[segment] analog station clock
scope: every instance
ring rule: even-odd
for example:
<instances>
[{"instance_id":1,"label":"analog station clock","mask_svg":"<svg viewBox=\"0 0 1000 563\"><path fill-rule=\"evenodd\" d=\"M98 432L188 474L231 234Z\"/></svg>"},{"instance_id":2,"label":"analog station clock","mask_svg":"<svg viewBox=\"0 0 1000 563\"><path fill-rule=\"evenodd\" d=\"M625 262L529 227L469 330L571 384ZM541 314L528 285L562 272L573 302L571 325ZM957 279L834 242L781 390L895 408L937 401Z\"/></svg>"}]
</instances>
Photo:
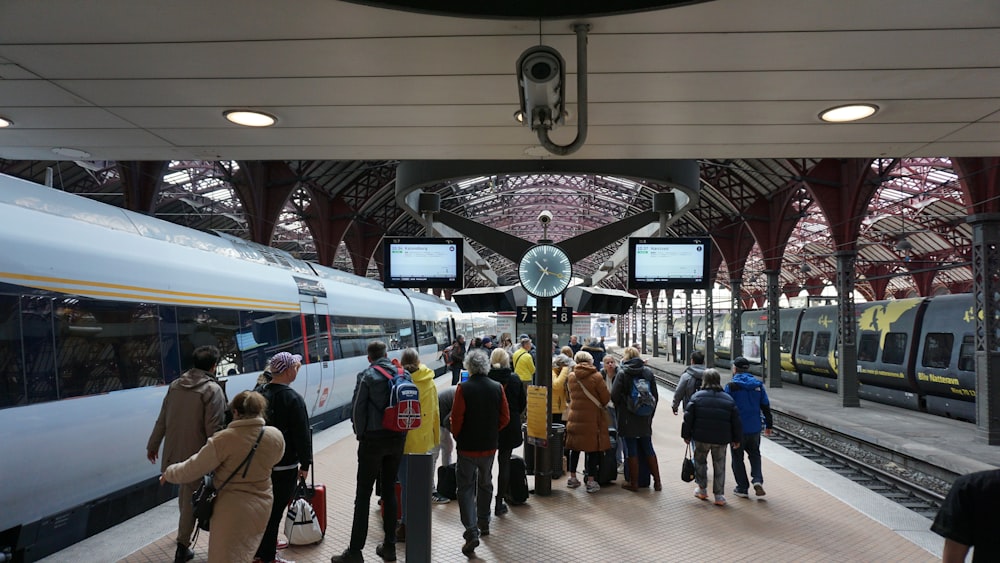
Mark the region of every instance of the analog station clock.
<instances>
[{"instance_id":1,"label":"analog station clock","mask_svg":"<svg viewBox=\"0 0 1000 563\"><path fill-rule=\"evenodd\" d=\"M526 292L537 298L550 298L561 294L569 285L572 275L572 267L569 259L565 252L557 246L545 244L540 244L529 249L520 260L518 272L521 283Z\"/></svg>"}]
</instances>

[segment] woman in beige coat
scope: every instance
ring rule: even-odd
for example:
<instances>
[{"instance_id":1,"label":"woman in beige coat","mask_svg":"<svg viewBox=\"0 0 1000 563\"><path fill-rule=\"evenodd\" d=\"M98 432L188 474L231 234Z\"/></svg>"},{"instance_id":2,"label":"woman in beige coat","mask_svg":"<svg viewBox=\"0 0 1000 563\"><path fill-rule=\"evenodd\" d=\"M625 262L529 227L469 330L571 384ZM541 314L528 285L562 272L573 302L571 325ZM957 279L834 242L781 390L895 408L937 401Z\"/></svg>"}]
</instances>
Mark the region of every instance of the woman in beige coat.
<instances>
[{"instance_id":1,"label":"woman in beige coat","mask_svg":"<svg viewBox=\"0 0 1000 563\"><path fill-rule=\"evenodd\" d=\"M234 418L227 428L213 435L201 450L184 461L167 466L159 482L183 483L197 480L203 475L215 471L214 484L218 489L232 474L232 478L219 493L214 504L209 537L208 563L250 562L253 558L270 516L272 503L271 469L281 458L284 451L284 438L277 428L265 425L263 414L266 409L266 399L258 393L244 390L234 398L230 405ZM262 429L263 433L251 461L234 475L235 471L250 453Z\"/></svg>"},{"instance_id":2,"label":"woman in beige coat","mask_svg":"<svg viewBox=\"0 0 1000 563\"><path fill-rule=\"evenodd\" d=\"M601 489L596 480L602 453L610 448L610 439L605 415L606 411L605 405L610 401L610 393L603 378L593 363L593 356L588 352L582 350L573 357L576 363L567 380L567 388L570 399L568 413L563 414L566 425L566 447L571 451L570 464L570 477L567 481L567 486L571 488L580 487L580 482L575 475L580 452L586 452L585 463L587 478L586 489L589 494Z\"/></svg>"}]
</instances>

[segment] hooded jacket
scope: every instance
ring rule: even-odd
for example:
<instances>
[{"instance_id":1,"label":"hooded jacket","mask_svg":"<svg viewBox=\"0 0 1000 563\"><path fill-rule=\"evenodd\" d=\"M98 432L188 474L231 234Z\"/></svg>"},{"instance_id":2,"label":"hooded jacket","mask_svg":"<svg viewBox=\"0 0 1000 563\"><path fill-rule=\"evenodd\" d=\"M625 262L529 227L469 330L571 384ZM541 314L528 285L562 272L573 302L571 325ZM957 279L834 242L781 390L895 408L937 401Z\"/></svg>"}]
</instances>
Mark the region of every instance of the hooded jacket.
<instances>
[{"instance_id":1,"label":"hooded jacket","mask_svg":"<svg viewBox=\"0 0 1000 563\"><path fill-rule=\"evenodd\" d=\"M434 381L434 372L424 364L420 364L418 369L410 375L414 383L418 388L421 408L421 423L418 428L408 431L404 448L404 454L420 454L429 452L440 443L440 419L437 387Z\"/></svg>"},{"instance_id":2,"label":"hooded jacket","mask_svg":"<svg viewBox=\"0 0 1000 563\"><path fill-rule=\"evenodd\" d=\"M619 436L632 438L652 436L652 420L655 413L655 406L653 413L647 416L641 416L630 411L627 406L632 390L633 380L640 378L646 379L649 383L651 393L659 404L658 390L653 373L650 368L645 365L641 358L632 358L622 363L612 385L611 395L616 411Z\"/></svg>"},{"instance_id":3,"label":"hooded jacket","mask_svg":"<svg viewBox=\"0 0 1000 563\"><path fill-rule=\"evenodd\" d=\"M739 410L744 434L759 434L762 430L761 417L763 413L765 428L771 428L773 424L772 415L767 394L762 382L749 373L742 372L733 374L732 381L725 386L725 390L734 400Z\"/></svg>"},{"instance_id":4,"label":"hooded jacket","mask_svg":"<svg viewBox=\"0 0 1000 563\"><path fill-rule=\"evenodd\" d=\"M691 397L701 388L703 375L706 368L705 365L693 364L688 366L682 374L674 393L672 408L673 412L676 413L680 404L683 403L683 407L686 412Z\"/></svg>"},{"instance_id":5,"label":"hooded jacket","mask_svg":"<svg viewBox=\"0 0 1000 563\"><path fill-rule=\"evenodd\" d=\"M198 451L210 437L223 428L227 404L224 392L212 374L197 368L192 368L170 384L162 403L161 409L147 444L147 452L157 452L163 441L163 452L161 462L161 470L165 470L169 465L183 461Z\"/></svg>"},{"instance_id":6,"label":"hooded jacket","mask_svg":"<svg viewBox=\"0 0 1000 563\"><path fill-rule=\"evenodd\" d=\"M552 370L552 406L551 410L552 414L557 414L562 415L566 410L568 399L568 395L566 391L566 385L569 373L572 369L568 366L555 366Z\"/></svg>"},{"instance_id":7,"label":"hooded jacket","mask_svg":"<svg viewBox=\"0 0 1000 563\"><path fill-rule=\"evenodd\" d=\"M492 368L488 374L489 378L498 383L503 387L507 402L509 413L509 423L499 431L498 448L513 449L522 444L523 440L520 426L521 422L521 414L526 408L526 395L525 390L518 376L514 374L510 368Z\"/></svg>"},{"instance_id":8,"label":"hooded jacket","mask_svg":"<svg viewBox=\"0 0 1000 563\"><path fill-rule=\"evenodd\" d=\"M722 445L741 441L743 432L739 412L734 401L726 392L716 389L704 389L696 392L684 413L681 435L684 440L692 440L699 443Z\"/></svg>"}]
</instances>

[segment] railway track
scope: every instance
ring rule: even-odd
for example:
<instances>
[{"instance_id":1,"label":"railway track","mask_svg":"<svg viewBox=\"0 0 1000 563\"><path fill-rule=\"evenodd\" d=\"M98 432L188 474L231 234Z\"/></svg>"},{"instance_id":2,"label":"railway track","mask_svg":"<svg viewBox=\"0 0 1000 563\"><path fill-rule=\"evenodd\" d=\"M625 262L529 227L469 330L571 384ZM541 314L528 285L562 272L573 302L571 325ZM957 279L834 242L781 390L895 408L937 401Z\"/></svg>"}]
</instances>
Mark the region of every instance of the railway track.
<instances>
[{"instance_id":1,"label":"railway track","mask_svg":"<svg viewBox=\"0 0 1000 563\"><path fill-rule=\"evenodd\" d=\"M934 518L956 474L911 457L902 455L809 422L771 407L775 425L771 440L904 507L930 519ZM651 367L658 380L672 389L676 387L678 377Z\"/></svg>"}]
</instances>

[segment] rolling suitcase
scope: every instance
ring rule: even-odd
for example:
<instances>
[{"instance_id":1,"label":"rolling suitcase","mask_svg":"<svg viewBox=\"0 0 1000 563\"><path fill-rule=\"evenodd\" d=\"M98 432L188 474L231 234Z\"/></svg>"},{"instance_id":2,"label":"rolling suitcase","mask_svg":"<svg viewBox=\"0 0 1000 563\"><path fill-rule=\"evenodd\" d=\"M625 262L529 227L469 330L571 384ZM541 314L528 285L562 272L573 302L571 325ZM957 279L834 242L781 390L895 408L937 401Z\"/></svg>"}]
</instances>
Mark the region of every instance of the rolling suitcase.
<instances>
[{"instance_id":1,"label":"rolling suitcase","mask_svg":"<svg viewBox=\"0 0 1000 563\"><path fill-rule=\"evenodd\" d=\"M458 499L457 488L456 463L451 464L442 466L437 468L437 491L440 495L452 500Z\"/></svg>"},{"instance_id":2,"label":"rolling suitcase","mask_svg":"<svg viewBox=\"0 0 1000 563\"><path fill-rule=\"evenodd\" d=\"M524 504L528 501L529 493L525 462L520 456L512 455L510 461L509 467L510 475L509 481L508 502L513 505L519 505Z\"/></svg>"},{"instance_id":3,"label":"rolling suitcase","mask_svg":"<svg viewBox=\"0 0 1000 563\"><path fill-rule=\"evenodd\" d=\"M305 497L313 508L322 533L325 538L325 534L327 527L327 492L324 484L316 484L313 482L306 488Z\"/></svg>"}]
</instances>

